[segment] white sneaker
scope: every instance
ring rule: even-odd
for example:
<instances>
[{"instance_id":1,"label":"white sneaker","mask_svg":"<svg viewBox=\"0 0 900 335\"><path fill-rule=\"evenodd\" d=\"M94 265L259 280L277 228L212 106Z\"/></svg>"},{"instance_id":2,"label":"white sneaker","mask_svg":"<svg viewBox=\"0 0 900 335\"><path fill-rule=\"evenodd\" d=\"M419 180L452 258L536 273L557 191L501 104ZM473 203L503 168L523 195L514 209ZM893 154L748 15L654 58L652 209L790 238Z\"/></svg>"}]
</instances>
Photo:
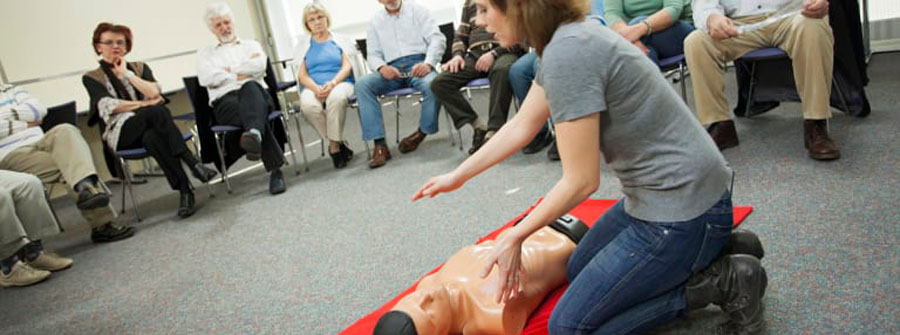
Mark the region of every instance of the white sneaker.
<instances>
[{"instance_id":1,"label":"white sneaker","mask_svg":"<svg viewBox=\"0 0 900 335\"><path fill-rule=\"evenodd\" d=\"M38 256L38 257L31 261L26 261L26 264L31 267L38 270L54 271L58 271L66 269L72 265L74 261L70 258L62 257L54 253L48 253L41 251Z\"/></svg>"},{"instance_id":2,"label":"white sneaker","mask_svg":"<svg viewBox=\"0 0 900 335\"><path fill-rule=\"evenodd\" d=\"M43 270L37 270L20 261L14 264L9 274L4 274L0 270L0 286L4 287L21 286L28 286L42 281L48 278L51 274L51 272Z\"/></svg>"}]
</instances>

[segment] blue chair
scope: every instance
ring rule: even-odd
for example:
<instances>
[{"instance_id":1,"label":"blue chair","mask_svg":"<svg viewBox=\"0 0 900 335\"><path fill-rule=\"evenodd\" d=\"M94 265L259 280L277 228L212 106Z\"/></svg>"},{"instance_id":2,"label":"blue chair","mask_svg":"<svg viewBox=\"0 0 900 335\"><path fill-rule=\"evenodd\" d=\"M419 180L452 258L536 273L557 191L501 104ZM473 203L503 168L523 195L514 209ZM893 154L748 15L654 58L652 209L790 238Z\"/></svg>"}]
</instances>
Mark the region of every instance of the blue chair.
<instances>
[{"instance_id":1,"label":"blue chair","mask_svg":"<svg viewBox=\"0 0 900 335\"><path fill-rule=\"evenodd\" d=\"M684 54L678 55L666 58L660 60L659 67L662 72L667 72L666 77L670 76L676 69L679 76L677 80L680 82L682 99L687 103L686 86L685 82L686 80L686 62Z\"/></svg>"},{"instance_id":2,"label":"blue chair","mask_svg":"<svg viewBox=\"0 0 900 335\"><path fill-rule=\"evenodd\" d=\"M139 212L137 203L132 186L133 176L126 162L128 160L144 160L151 157L150 153L144 147L139 148L119 150L114 153L118 162L118 167L119 172L123 177L123 195L122 200L121 213L124 214L125 212L126 193L130 193L133 208L138 222L143 221ZM182 135L184 141L192 141L195 137L193 132L187 132ZM211 197L215 197L207 183L207 189ZM194 146L195 152L199 152L196 146Z\"/></svg>"},{"instance_id":3,"label":"blue chair","mask_svg":"<svg viewBox=\"0 0 900 335\"><path fill-rule=\"evenodd\" d=\"M748 116L751 115L751 109L753 98L754 90L757 83L756 74L756 62L763 61L785 58L789 58L788 54L782 49L775 47L765 47L748 52L739 58L739 60L750 63L750 78L748 88L747 101L744 115ZM832 85L837 91L842 105L845 111L850 111L839 83L832 77Z\"/></svg>"}]
</instances>

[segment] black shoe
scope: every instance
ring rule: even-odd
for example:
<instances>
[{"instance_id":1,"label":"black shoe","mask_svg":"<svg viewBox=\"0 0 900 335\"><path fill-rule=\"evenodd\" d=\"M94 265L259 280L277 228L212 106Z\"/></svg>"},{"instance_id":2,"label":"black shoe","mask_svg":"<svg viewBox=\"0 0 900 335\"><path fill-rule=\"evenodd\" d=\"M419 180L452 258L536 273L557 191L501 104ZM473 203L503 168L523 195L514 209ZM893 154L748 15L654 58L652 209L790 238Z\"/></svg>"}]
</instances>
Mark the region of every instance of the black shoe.
<instances>
[{"instance_id":1,"label":"black shoe","mask_svg":"<svg viewBox=\"0 0 900 335\"><path fill-rule=\"evenodd\" d=\"M280 169L276 169L271 172L270 177L269 192L273 195L284 193L286 190L286 185L282 173Z\"/></svg>"},{"instance_id":2,"label":"black shoe","mask_svg":"<svg viewBox=\"0 0 900 335\"><path fill-rule=\"evenodd\" d=\"M559 153L558 150L557 145L554 138L551 144L550 148L547 153L548 159L551 161L559 161L560 159Z\"/></svg>"},{"instance_id":3,"label":"black shoe","mask_svg":"<svg viewBox=\"0 0 900 335\"><path fill-rule=\"evenodd\" d=\"M343 168L347 165L346 156L340 151L332 153L330 151L329 154L333 162L333 164L334 168L339 169Z\"/></svg>"},{"instance_id":4,"label":"black shoe","mask_svg":"<svg viewBox=\"0 0 900 335\"><path fill-rule=\"evenodd\" d=\"M737 146L739 143L734 122L731 120L723 120L725 121L714 122L708 126L707 131L710 136L713 140L720 151Z\"/></svg>"},{"instance_id":5,"label":"black shoe","mask_svg":"<svg viewBox=\"0 0 900 335\"><path fill-rule=\"evenodd\" d=\"M136 230L132 227L117 226L110 222L96 228L93 228L91 234L91 238L94 243L101 243L118 241L132 237Z\"/></svg>"},{"instance_id":6,"label":"black shoe","mask_svg":"<svg viewBox=\"0 0 900 335\"><path fill-rule=\"evenodd\" d=\"M486 138L487 131L485 130L475 128L473 134L472 145L468 152L471 155L478 151L480 148L486 141L485 136Z\"/></svg>"},{"instance_id":7,"label":"black shoe","mask_svg":"<svg viewBox=\"0 0 900 335\"><path fill-rule=\"evenodd\" d=\"M553 140L553 136L547 131L543 130L538 133L526 147L522 149L522 154L533 154L538 152L550 145Z\"/></svg>"},{"instance_id":8,"label":"black shoe","mask_svg":"<svg viewBox=\"0 0 900 335\"><path fill-rule=\"evenodd\" d=\"M261 156L261 139L251 132L247 131L242 134L240 141L240 146L246 153L247 160L256 161L260 160Z\"/></svg>"},{"instance_id":9,"label":"black shoe","mask_svg":"<svg viewBox=\"0 0 900 335\"><path fill-rule=\"evenodd\" d=\"M354 152L347 146L346 146L344 142L340 142L340 152L344 157L345 162L349 162L353 158Z\"/></svg>"},{"instance_id":10,"label":"black shoe","mask_svg":"<svg viewBox=\"0 0 900 335\"><path fill-rule=\"evenodd\" d=\"M728 315L729 321L719 330L731 334L755 334L762 330L764 321L762 300L767 284L767 278L765 270L756 257L749 255L727 255L717 259L704 271L691 277L686 285L685 296L688 310L702 308L711 303L718 305Z\"/></svg>"},{"instance_id":11,"label":"black shoe","mask_svg":"<svg viewBox=\"0 0 900 335\"><path fill-rule=\"evenodd\" d=\"M103 207L108 205L110 200L110 194L100 187L99 183L94 183L85 181L81 181L76 187L79 191L76 205L78 209L83 210L93 209Z\"/></svg>"},{"instance_id":12,"label":"black shoe","mask_svg":"<svg viewBox=\"0 0 900 335\"><path fill-rule=\"evenodd\" d=\"M192 215L196 212L194 194L191 192L182 192L180 199L180 205L177 214L179 217L184 218L190 217Z\"/></svg>"},{"instance_id":13,"label":"black shoe","mask_svg":"<svg viewBox=\"0 0 900 335\"><path fill-rule=\"evenodd\" d=\"M206 183L210 181L214 177L219 173L215 170L207 167L201 163L198 163L191 167L191 171L194 177L200 181Z\"/></svg>"}]
</instances>

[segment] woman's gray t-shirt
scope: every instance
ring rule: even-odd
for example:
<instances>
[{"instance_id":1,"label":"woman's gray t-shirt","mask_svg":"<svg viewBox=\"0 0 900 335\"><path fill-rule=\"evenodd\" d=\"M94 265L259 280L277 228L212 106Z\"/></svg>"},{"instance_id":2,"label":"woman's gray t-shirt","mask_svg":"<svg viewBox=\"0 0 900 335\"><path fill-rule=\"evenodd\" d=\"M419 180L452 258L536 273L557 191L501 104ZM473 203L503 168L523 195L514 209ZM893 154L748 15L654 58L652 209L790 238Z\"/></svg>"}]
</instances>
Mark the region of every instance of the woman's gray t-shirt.
<instances>
[{"instance_id":1,"label":"woman's gray t-shirt","mask_svg":"<svg viewBox=\"0 0 900 335\"><path fill-rule=\"evenodd\" d=\"M657 222L684 221L698 217L712 207L727 190L731 175L731 170L714 143L686 105L663 77L658 67L632 44L595 20L585 20L560 26L544 50L536 81L545 90L553 120L558 123L573 120L598 112L600 121L600 149L605 160L622 183L626 212L638 219Z\"/></svg>"}]
</instances>

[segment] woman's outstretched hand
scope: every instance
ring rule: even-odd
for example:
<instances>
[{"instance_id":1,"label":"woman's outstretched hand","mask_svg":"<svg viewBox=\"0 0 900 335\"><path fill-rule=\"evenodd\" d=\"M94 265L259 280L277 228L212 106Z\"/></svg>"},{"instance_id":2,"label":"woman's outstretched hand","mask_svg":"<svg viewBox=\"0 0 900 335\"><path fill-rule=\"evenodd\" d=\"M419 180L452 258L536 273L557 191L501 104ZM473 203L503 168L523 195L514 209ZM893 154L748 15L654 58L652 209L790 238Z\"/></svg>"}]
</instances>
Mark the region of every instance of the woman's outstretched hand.
<instances>
[{"instance_id":1,"label":"woman's outstretched hand","mask_svg":"<svg viewBox=\"0 0 900 335\"><path fill-rule=\"evenodd\" d=\"M432 198L441 193L446 193L454 191L463 185L464 181L452 172L430 178L412 197L412 201L416 201L424 197L428 197Z\"/></svg>"}]
</instances>

